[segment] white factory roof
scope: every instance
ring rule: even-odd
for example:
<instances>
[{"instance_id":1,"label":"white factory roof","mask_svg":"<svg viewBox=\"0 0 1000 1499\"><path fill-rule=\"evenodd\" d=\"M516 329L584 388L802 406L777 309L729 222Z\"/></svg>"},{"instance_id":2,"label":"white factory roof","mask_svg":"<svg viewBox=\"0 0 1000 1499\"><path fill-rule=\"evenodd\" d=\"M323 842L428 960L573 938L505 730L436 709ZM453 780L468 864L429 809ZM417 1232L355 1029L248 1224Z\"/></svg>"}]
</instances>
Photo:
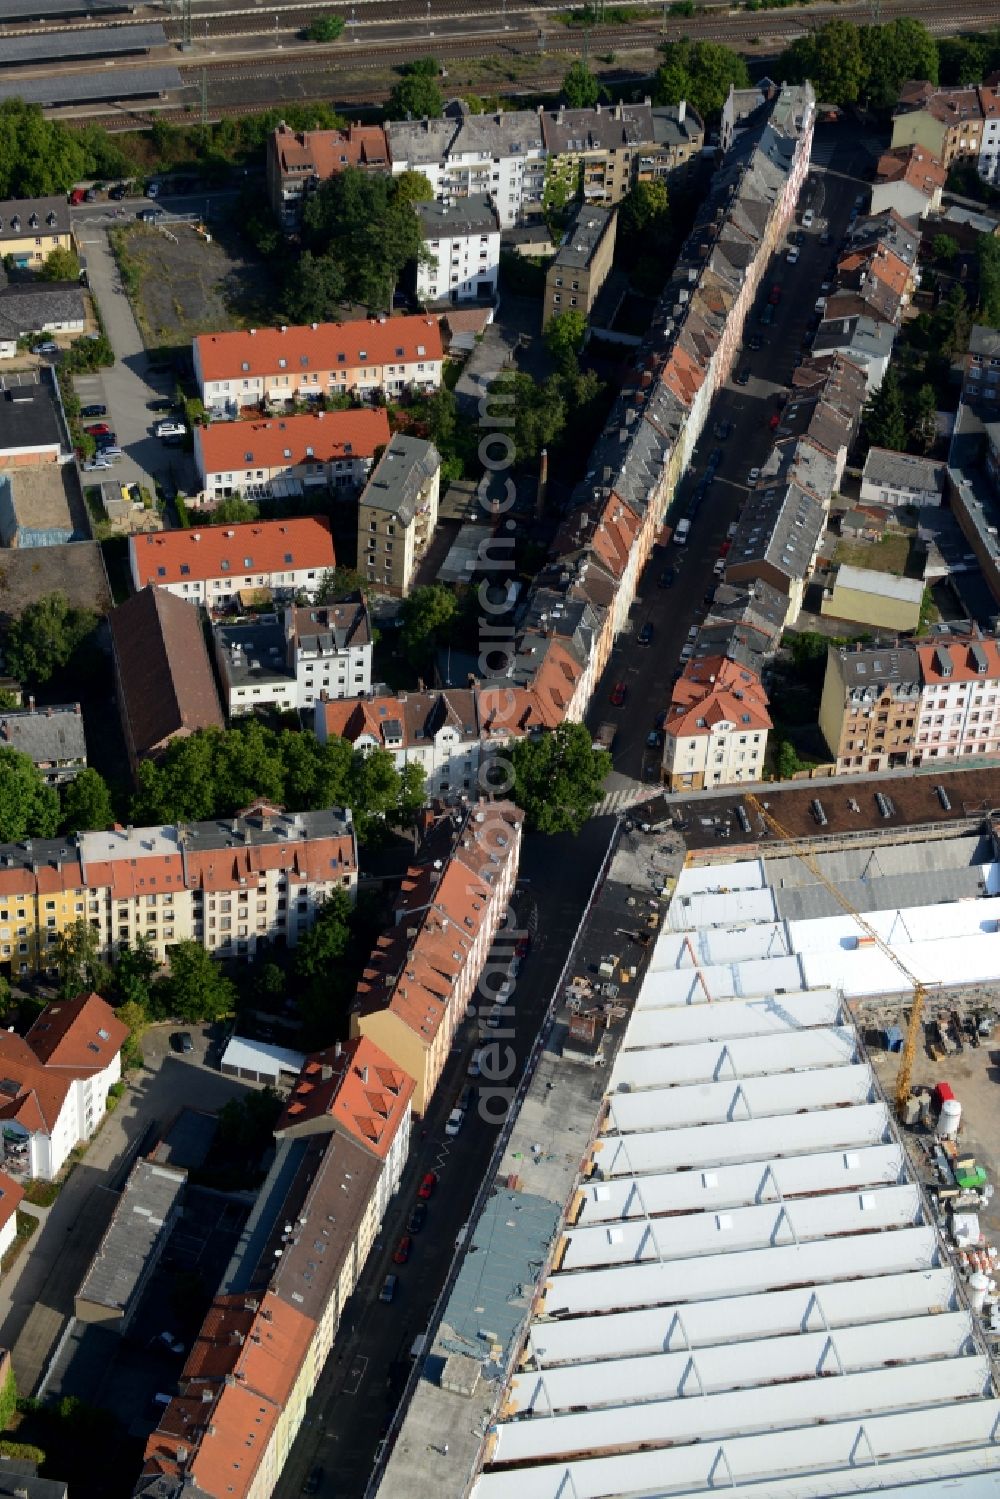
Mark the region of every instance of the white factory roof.
<instances>
[{"instance_id":1,"label":"white factory roof","mask_svg":"<svg viewBox=\"0 0 1000 1499\"><path fill-rule=\"evenodd\" d=\"M861 1494L980 1499L1000 1493L1000 1412L989 1365L838 989L862 994L901 988L901 978L847 915L781 923L768 882L783 860L685 869L612 1069L597 1133L583 1162L523 1350L490 1433L473 1499L603 1499L607 1496L705 1496L718 1490L741 1499L810 1499ZM985 968L1000 978L1000 901L984 898L878 912L868 918L914 970L953 983ZM765 982L780 970L787 985Z\"/></svg>"}]
</instances>

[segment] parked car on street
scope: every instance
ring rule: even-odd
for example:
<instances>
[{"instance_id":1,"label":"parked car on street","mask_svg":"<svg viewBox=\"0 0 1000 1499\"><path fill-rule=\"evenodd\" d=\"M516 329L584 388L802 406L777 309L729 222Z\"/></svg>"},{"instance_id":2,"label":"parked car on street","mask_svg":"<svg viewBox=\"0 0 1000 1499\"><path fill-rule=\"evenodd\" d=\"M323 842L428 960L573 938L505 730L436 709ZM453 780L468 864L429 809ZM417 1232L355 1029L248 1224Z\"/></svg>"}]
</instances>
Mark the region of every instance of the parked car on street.
<instances>
[{"instance_id":1,"label":"parked car on street","mask_svg":"<svg viewBox=\"0 0 1000 1499\"><path fill-rule=\"evenodd\" d=\"M425 1224L426 1218L426 1207L425 1203L418 1201L414 1206L408 1218L407 1227L408 1233L412 1235L420 1232Z\"/></svg>"},{"instance_id":2,"label":"parked car on street","mask_svg":"<svg viewBox=\"0 0 1000 1499\"><path fill-rule=\"evenodd\" d=\"M393 1301L396 1291L398 1283L398 1277L394 1274L388 1274L385 1278L383 1285L379 1293L379 1301L385 1303L389 1303Z\"/></svg>"},{"instance_id":3,"label":"parked car on street","mask_svg":"<svg viewBox=\"0 0 1000 1499\"><path fill-rule=\"evenodd\" d=\"M102 418L107 416L107 407L99 403L93 403L82 407L80 413L81 416L84 420L96 418Z\"/></svg>"},{"instance_id":4,"label":"parked car on street","mask_svg":"<svg viewBox=\"0 0 1000 1499\"><path fill-rule=\"evenodd\" d=\"M445 1125L445 1135L452 1138L458 1135L464 1122L464 1114L462 1110L456 1107L450 1113Z\"/></svg>"},{"instance_id":5,"label":"parked car on street","mask_svg":"<svg viewBox=\"0 0 1000 1499\"><path fill-rule=\"evenodd\" d=\"M610 695L610 701L613 706L619 707L623 706L626 700L627 692L627 685L620 680L613 688Z\"/></svg>"},{"instance_id":6,"label":"parked car on street","mask_svg":"<svg viewBox=\"0 0 1000 1499\"><path fill-rule=\"evenodd\" d=\"M653 624L647 621L642 627L637 638L637 644L640 646L647 646L651 644L654 636L654 629Z\"/></svg>"},{"instance_id":7,"label":"parked car on street","mask_svg":"<svg viewBox=\"0 0 1000 1499\"><path fill-rule=\"evenodd\" d=\"M429 1199L434 1194L438 1179L435 1171L429 1171L424 1176L418 1189L418 1197L423 1200Z\"/></svg>"},{"instance_id":8,"label":"parked car on street","mask_svg":"<svg viewBox=\"0 0 1000 1499\"><path fill-rule=\"evenodd\" d=\"M399 1264L405 1264L409 1259L412 1246L412 1242L409 1235L403 1235L399 1241L393 1255L393 1262Z\"/></svg>"}]
</instances>

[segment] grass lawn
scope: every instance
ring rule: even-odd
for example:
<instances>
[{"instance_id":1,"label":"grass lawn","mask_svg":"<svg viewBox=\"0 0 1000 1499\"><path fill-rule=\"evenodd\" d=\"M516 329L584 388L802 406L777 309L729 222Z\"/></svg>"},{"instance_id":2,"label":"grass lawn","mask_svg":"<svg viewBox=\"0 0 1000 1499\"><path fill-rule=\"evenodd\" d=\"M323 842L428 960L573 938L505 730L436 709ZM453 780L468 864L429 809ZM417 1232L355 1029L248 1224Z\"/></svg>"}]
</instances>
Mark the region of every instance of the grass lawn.
<instances>
[{"instance_id":1,"label":"grass lawn","mask_svg":"<svg viewBox=\"0 0 1000 1499\"><path fill-rule=\"evenodd\" d=\"M910 536L896 532L889 532L878 542L839 540L834 557L835 564L842 564L884 572L898 576L922 576L922 571L911 558L912 540Z\"/></svg>"}]
</instances>

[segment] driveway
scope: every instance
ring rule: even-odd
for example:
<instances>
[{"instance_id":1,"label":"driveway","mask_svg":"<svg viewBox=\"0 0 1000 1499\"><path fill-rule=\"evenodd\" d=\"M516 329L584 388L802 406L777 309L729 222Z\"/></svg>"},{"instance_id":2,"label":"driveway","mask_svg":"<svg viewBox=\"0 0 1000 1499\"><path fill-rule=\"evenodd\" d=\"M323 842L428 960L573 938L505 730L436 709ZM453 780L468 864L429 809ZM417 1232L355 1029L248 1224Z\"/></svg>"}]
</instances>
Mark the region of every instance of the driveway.
<instances>
[{"instance_id":1,"label":"driveway","mask_svg":"<svg viewBox=\"0 0 1000 1499\"><path fill-rule=\"evenodd\" d=\"M154 486L157 482L169 490L194 488L194 458L182 449L168 446L151 435L156 414L149 410L149 402L175 396L174 375L152 375L140 332L123 288L106 232L115 222L104 212L75 220L75 232L86 259L90 287L98 303L116 360L114 366L93 375L78 375L75 384L82 405L100 403L108 406L108 420L126 457L109 471L93 477Z\"/></svg>"},{"instance_id":2,"label":"driveway","mask_svg":"<svg viewBox=\"0 0 1000 1499\"><path fill-rule=\"evenodd\" d=\"M51 1209L28 1208L43 1224L0 1285L0 1345L11 1349L19 1390L26 1395L35 1389L74 1310L74 1297L117 1203L123 1169L146 1135L159 1135L183 1107L215 1113L229 1100L250 1091L246 1084L199 1066L195 1060L164 1054L165 1037L157 1027L144 1069L136 1073L117 1110L106 1119L81 1162L74 1168ZM203 1051L198 1032L193 1033Z\"/></svg>"}]
</instances>

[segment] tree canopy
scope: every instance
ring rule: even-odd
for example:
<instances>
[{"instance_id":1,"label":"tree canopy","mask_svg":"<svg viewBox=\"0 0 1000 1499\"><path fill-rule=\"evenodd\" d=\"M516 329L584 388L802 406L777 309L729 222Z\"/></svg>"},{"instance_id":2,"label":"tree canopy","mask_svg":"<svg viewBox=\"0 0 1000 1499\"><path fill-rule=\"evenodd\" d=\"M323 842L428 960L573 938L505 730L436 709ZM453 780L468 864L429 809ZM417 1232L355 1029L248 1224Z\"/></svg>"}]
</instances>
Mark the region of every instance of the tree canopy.
<instances>
[{"instance_id":1,"label":"tree canopy","mask_svg":"<svg viewBox=\"0 0 1000 1499\"><path fill-rule=\"evenodd\" d=\"M12 620L8 627L5 648L7 670L19 680L39 684L46 682L59 671L66 668L82 643L96 628L98 621L95 612L71 606L63 593L56 592L43 596L28 605L18 618Z\"/></svg>"},{"instance_id":2,"label":"tree canopy","mask_svg":"<svg viewBox=\"0 0 1000 1499\"><path fill-rule=\"evenodd\" d=\"M863 414L864 434L869 444L902 452L906 448L907 428L903 395L898 376L891 366L886 372L880 385L867 402Z\"/></svg>"},{"instance_id":3,"label":"tree canopy","mask_svg":"<svg viewBox=\"0 0 1000 1499\"><path fill-rule=\"evenodd\" d=\"M581 60L575 60L564 76L560 92L560 96L570 108L592 108L599 100L603 91L597 78Z\"/></svg>"},{"instance_id":4,"label":"tree canopy","mask_svg":"<svg viewBox=\"0 0 1000 1499\"><path fill-rule=\"evenodd\" d=\"M544 334L546 346L558 369L564 372L575 371L578 367L578 358L583 348L587 331L587 316L579 309L568 309L555 315L549 322Z\"/></svg>"},{"instance_id":5,"label":"tree canopy","mask_svg":"<svg viewBox=\"0 0 1000 1499\"><path fill-rule=\"evenodd\" d=\"M438 118L443 114L444 100L435 78L440 68L433 58L423 58L406 65L405 74L393 88L385 107L386 117L391 120Z\"/></svg>"},{"instance_id":6,"label":"tree canopy","mask_svg":"<svg viewBox=\"0 0 1000 1499\"><path fill-rule=\"evenodd\" d=\"M131 814L137 824L173 823L232 816L262 796L294 812L343 805L353 810L359 837L370 836L387 817L408 821L423 799L423 784L419 766L398 771L389 752L377 750L365 756L337 736L322 744L310 734L272 730L254 719L226 730L206 729L172 742L160 760L140 763Z\"/></svg>"},{"instance_id":7,"label":"tree canopy","mask_svg":"<svg viewBox=\"0 0 1000 1499\"><path fill-rule=\"evenodd\" d=\"M976 249L978 265L979 295L976 317L978 322L994 328L1000 328L1000 242L991 235L978 235Z\"/></svg>"},{"instance_id":8,"label":"tree canopy","mask_svg":"<svg viewBox=\"0 0 1000 1499\"><path fill-rule=\"evenodd\" d=\"M108 788L103 778L98 772L88 767L80 772L62 788L60 825L63 831L71 833L108 829L116 820Z\"/></svg>"},{"instance_id":9,"label":"tree canopy","mask_svg":"<svg viewBox=\"0 0 1000 1499\"><path fill-rule=\"evenodd\" d=\"M529 828L548 834L567 832L578 833L592 814L602 795L602 784L612 765L611 757L604 750L594 750L590 733L584 725L565 721L553 731L518 741L513 748L514 798L525 811Z\"/></svg>"},{"instance_id":10,"label":"tree canopy","mask_svg":"<svg viewBox=\"0 0 1000 1499\"><path fill-rule=\"evenodd\" d=\"M809 78L820 101L841 105L863 99L878 107L890 107L898 97L899 87L907 78L925 78L935 83L939 77L938 43L920 22L909 17L901 17L883 25L859 26L837 17L797 39L781 54L777 75L799 83Z\"/></svg>"},{"instance_id":11,"label":"tree canopy","mask_svg":"<svg viewBox=\"0 0 1000 1499\"><path fill-rule=\"evenodd\" d=\"M169 954L170 969L168 974L156 980L153 986L153 999L157 1013L195 1023L221 1019L236 1008L236 987L213 958L197 941L182 941L171 947Z\"/></svg>"},{"instance_id":12,"label":"tree canopy","mask_svg":"<svg viewBox=\"0 0 1000 1499\"><path fill-rule=\"evenodd\" d=\"M47 120L40 106L26 103L16 97L0 101L0 198L28 198L63 193L86 174L88 163L87 152L74 131L59 122Z\"/></svg>"},{"instance_id":13,"label":"tree canopy","mask_svg":"<svg viewBox=\"0 0 1000 1499\"><path fill-rule=\"evenodd\" d=\"M54 946L51 960L57 972L60 996L66 1000L80 993L90 991L105 992L110 985L110 970L100 957L100 939L97 930L85 919L80 918L60 933Z\"/></svg>"},{"instance_id":14,"label":"tree canopy","mask_svg":"<svg viewBox=\"0 0 1000 1499\"><path fill-rule=\"evenodd\" d=\"M437 646L443 639L457 612L457 601L454 592L439 583L415 588L403 602L400 612L401 623L400 638L403 651L410 663L418 669L430 667Z\"/></svg>"},{"instance_id":15,"label":"tree canopy","mask_svg":"<svg viewBox=\"0 0 1000 1499\"><path fill-rule=\"evenodd\" d=\"M677 104L687 100L703 119L720 113L731 86L742 88L750 86L750 77L744 59L729 47L712 42L682 39L664 44L661 49L664 60L656 73L653 88L653 102L658 105Z\"/></svg>"},{"instance_id":16,"label":"tree canopy","mask_svg":"<svg viewBox=\"0 0 1000 1499\"><path fill-rule=\"evenodd\" d=\"M345 298L360 302L372 309L390 310L395 286L404 267L421 253L421 235L408 184L401 192L396 179L386 174L369 174L351 166L323 183L307 204L303 216L303 236L307 252L290 270L286 290L299 317L308 312L308 298L324 318L331 315L334 303Z\"/></svg>"},{"instance_id":17,"label":"tree canopy","mask_svg":"<svg viewBox=\"0 0 1000 1499\"><path fill-rule=\"evenodd\" d=\"M19 841L27 836L50 837L55 835L59 822L59 796L55 789L47 785L41 773L29 757L9 746L4 746L0 751L0 842Z\"/></svg>"},{"instance_id":18,"label":"tree canopy","mask_svg":"<svg viewBox=\"0 0 1000 1499\"><path fill-rule=\"evenodd\" d=\"M80 262L73 251L62 246L57 246L51 250L39 273L41 278L48 281L58 281L62 280L77 281L80 274Z\"/></svg>"}]
</instances>

